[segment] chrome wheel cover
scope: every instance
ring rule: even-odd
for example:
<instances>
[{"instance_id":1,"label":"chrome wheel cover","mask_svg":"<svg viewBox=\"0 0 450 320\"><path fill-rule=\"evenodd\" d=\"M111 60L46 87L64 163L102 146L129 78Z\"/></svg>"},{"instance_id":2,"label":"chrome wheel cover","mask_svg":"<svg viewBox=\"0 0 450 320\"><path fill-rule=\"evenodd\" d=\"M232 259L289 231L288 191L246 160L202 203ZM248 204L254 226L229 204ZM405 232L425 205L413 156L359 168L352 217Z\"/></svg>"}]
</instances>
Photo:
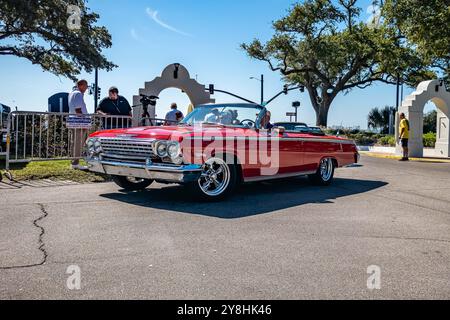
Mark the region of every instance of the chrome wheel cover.
<instances>
[{"instance_id":1,"label":"chrome wheel cover","mask_svg":"<svg viewBox=\"0 0 450 320\"><path fill-rule=\"evenodd\" d=\"M218 196L224 192L227 188L229 184L231 179L231 175L230 170L228 166L224 160L219 158L212 158L207 161L203 167L203 171L201 176L198 182L199 186L203 193L209 196Z\"/></svg>"},{"instance_id":2,"label":"chrome wheel cover","mask_svg":"<svg viewBox=\"0 0 450 320\"><path fill-rule=\"evenodd\" d=\"M320 175L323 181L326 182L330 180L332 176L334 167L333 162L334 161L330 158L325 158L324 160L323 158L320 164Z\"/></svg>"}]
</instances>

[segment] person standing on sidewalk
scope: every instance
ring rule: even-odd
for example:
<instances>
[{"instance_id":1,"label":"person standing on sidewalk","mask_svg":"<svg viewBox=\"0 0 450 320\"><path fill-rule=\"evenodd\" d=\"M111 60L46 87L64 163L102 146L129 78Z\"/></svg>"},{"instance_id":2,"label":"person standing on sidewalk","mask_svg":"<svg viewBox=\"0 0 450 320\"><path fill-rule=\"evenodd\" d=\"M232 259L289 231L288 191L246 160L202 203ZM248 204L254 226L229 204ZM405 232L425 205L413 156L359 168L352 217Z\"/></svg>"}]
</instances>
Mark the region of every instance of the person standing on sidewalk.
<instances>
[{"instance_id":1,"label":"person standing on sidewalk","mask_svg":"<svg viewBox=\"0 0 450 320\"><path fill-rule=\"evenodd\" d=\"M88 114L86 104L84 100L84 94L88 88L88 82L85 80L79 80L73 90L69 95L68 103L69 105L69 113L72 115L84 115ZM72 142L73 158L76 158L72 162L72 169L84 170L85 168L79 165L79 160L82 156L82 153L88 133L87 129L80 128L78 129L71 129L72 133Z\"/></svg>"},{"instance_id":2,"label":"person standing on sidewalk","mask_svg":"<svg viewBox=\"0 0 450 320\"><path fill-rule=\"evenodd\" d=\"M403 151L403 158L399 161L409 161L409 144L410 130L410 126L409 122L406 118L405 114L401 112L400 117L400 127L399 129L400 135L399 137Z\"/></svg>"},{"instance_id":3,"label":"person standing on sidewalk","mask_svg":"<svg viewBox=\"0 0 450 320\"><path fill-rule=\"evenodd\" d=\"M119 119L119 117L128 116L132 116L132 109L129 103L125 97L119 95L119 89L116 87L111 87L109 90L109 95L101 101L96 111L98 113L105 116L111 116L111 118L105 120L105 129L128 128L128 120Z\"/></svg>"}]
</instances>

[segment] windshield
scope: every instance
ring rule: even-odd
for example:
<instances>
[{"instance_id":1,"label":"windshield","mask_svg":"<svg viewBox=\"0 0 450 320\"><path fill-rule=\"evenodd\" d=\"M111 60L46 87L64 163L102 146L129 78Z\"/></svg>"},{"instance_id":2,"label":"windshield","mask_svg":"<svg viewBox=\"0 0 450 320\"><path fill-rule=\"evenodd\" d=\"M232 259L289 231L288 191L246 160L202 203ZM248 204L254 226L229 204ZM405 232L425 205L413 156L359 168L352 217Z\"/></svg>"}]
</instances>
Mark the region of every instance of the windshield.
<instances>
[{"instance_id":1,"label":"windshield","mask_svg":"<svg viewBox=\"0 0 450 320\"><path fill-rule=\"evenodd\" d=\"M227 126L252 128L259 127L258 121L260 121L260 116L264 109L261 106L249 104L218 104L214 105L201 105L196 107L194 111L187 116L181 123L189 125L202 124L213 124Z\"/></svg>"},{"instance_id":2,"label":"windshield","mask_svg":"<svg viewBox=\"0 0 450 320\"><path fill-rule=\"evenodd\" d=\"M301 131L305 129L306 128L308 128L306 124L300 123L292 123L284 122L281 122L274 124L279 127L283 127L288 131Z\"/></svg>"}]
</instances>

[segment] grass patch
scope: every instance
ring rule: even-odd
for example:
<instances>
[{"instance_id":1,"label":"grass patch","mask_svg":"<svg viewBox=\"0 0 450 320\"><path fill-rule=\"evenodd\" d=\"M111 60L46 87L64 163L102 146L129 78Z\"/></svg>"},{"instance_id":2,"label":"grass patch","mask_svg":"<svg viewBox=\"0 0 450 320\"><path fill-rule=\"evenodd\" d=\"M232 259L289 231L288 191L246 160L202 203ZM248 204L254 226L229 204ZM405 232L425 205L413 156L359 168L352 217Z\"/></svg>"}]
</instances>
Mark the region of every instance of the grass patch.
<instances>
[{"instance_id":1,"label":"grass patch","mask_svg":"<svg viewBox=\"0 0 450 320\"><path fill-rule=\"evenodd\" d=\"M33 162L25 164L11 164L11 171L13 178L17 181L41 180L45 179L57 181L61 181L62 180L82 183L103 182L109 181L108 176L89 172L85 172L71 169L71 161L48 161L44 162Z\"/></svg>"}]
</instances>

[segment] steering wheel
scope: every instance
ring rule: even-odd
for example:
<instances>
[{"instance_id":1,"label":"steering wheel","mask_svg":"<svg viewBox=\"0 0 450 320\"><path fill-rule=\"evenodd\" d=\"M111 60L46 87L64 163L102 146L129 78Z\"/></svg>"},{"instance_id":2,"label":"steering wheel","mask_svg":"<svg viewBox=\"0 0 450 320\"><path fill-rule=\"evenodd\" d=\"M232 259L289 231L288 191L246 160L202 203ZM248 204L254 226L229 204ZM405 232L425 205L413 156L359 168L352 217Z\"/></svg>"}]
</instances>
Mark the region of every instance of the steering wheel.
<instances>
[{"instance_id":1,"label":"steering wheel","mask_svg":"<svg viewBox=\"0 0 450 320\"><path fill-rule=\"evenodd\" d=\"M240 124L251 128L256 127L256 122L250 119L245 119L241 121ZM246 123L247 121L247 125Z\"/></svg>"}]
</instances>

